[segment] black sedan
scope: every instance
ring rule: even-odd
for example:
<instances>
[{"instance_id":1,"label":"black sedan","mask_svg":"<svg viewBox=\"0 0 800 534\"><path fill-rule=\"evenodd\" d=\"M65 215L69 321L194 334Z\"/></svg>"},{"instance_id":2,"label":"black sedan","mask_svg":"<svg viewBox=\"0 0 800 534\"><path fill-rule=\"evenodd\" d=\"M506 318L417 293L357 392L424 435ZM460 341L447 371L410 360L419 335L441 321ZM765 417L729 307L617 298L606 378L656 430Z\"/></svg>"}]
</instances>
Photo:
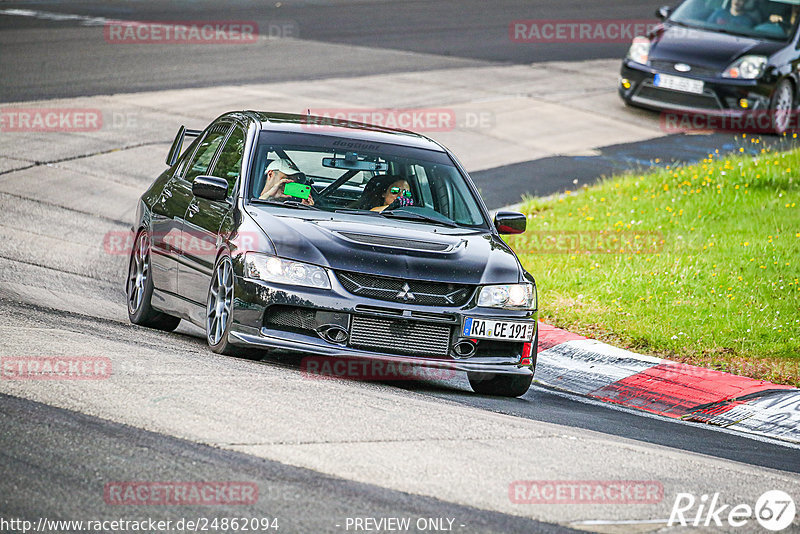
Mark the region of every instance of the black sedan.
<instances>
[{"instance_id":1,"label":"black sedan","mask_svg":"<svg viewBox=\"0 0 800 534\"><path fill-rule=\"evenodd\" d=\"M127 284L128 313L132 323L172 331L183 318L205 329L208 344L215 353L232 354L242 347L363 361L399 362L409 366L466 372L475 392L518 397L528 390L537 361L537 294L535 282L499 235L525 232L526 216L501 210L492 220L472 181L453 155L431 139L408 132L305 116L246 111L224 114L202 131L180 129L167 158L168 168L143 195L138 204ZM185 151L181 149L186 136L197 137Z\"/></svg>"},{"instance_id":2,"label":"black sedan","mask_svg":"<svg viewBox=\"0 0 800 534\"><path fill-rule=\"evenodd\" d=\"M798 31L800 0L686 0L674 12L668 7L662 7L656 13L664 21L646 36L636 37L622 65L619 92L626 103L647 108L742 117L757 117L760 125L765 117L769 119L769 125L776 133L783 133L793 126L794 113L798 100L800 57Z\"/></svg>"}]
</instances>

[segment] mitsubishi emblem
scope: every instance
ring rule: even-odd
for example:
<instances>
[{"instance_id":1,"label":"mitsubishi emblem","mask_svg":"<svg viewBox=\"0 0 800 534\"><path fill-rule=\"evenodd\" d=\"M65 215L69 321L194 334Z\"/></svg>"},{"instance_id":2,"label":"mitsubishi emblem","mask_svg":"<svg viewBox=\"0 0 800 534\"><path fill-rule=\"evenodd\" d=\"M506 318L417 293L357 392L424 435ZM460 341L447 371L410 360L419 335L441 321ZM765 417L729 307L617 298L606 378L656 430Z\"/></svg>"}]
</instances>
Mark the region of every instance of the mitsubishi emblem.
<instances>
[{"instance_id":1,"label":"mitsubishi emblem","mask_svg":"<svg viewBox=\"0 0 800 534\"><path fill-rule=\"evenodd\" d=\"M402 289L396 296L396 298L401 298L406 301L412 300L416 299L415 298L414 294L410 291L410 287L408 283L404 283Z\"/></svg>"}]
</instances>

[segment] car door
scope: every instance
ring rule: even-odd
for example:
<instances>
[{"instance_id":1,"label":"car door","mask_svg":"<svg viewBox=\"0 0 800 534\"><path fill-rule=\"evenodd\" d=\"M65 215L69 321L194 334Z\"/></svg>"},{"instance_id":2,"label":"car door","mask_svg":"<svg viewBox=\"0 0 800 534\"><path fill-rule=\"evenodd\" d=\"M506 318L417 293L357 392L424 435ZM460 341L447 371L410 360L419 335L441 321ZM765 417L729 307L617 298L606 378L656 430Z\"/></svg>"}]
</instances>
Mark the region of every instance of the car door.
<instances>
[{"instance_id":1,"label":"car door","mask_svg":"<svg viewBox=\"0 0 800 534\"><path fill-rule=\"evenodd\" d=\"M179 288L182 295L193 302L205 305L215 263L220 229L233 208L236 189L240 180L245 141L245 132L240 126L234 126L217 156L212 170L206 174L225 179L228 183L228 195L225 200L213 201L204 198L194 197L187 209L183 227L184 259L179 268Z\"/></svg>"},{"instance_id":2,"label":"car door","mask_svg":"<svg viewBox=\"0 0 800 534\"><path fill-rule=\"evenodd\" d=\"M177 280L179 245L182 229L182 219L186 209L191 200L191 190L187 193L185 185L182 183L181 176L188 163L192 158L200 141L199 137L186 151L176 165L172 176L163 189L159 198L152 207L151 232L151 255L152 277L155 288L172 293L177 293Z\"/></svg>"},{"instance_id":3,"label":"car door","mask_svg":"<svg viewBox=\"0 0 800 534\"><path fill-rule=\"evenodd\" d=\"M161 214L158 221L153 223L153 247L157 245L162 256L163 268L159 268L163 278L163 284L156 287L181 295L178 284L179 266L184 260L184 247L183 224L186 211L193 198L192 183L195 177L205 173L230 127L229 122L212 125L207 130L197 145L192 155L165 187L159 202Z\"/></svg>"}]
</instances>

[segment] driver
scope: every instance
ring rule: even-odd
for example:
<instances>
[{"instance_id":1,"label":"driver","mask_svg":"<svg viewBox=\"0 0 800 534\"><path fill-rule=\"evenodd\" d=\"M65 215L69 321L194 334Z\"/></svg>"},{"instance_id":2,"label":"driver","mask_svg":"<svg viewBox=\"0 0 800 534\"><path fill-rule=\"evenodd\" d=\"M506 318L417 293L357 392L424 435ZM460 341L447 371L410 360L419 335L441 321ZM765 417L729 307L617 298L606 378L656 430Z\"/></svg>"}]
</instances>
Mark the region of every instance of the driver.
<instances>
[{"instance_id":1,"label":"driver","mask_svg":"<svg viewBox=\"0 0 800 534\"><path fill-rule=\"evenodd\" d=\"M287 159L277 159L269 164L266 170L266 174L267 178L259 199L266 200L273 199L286 200L294 198L284 193L284 188L287 183L306 183L305 175L301 173L294 163ZM308 199L300 199L300 202L305 205L314 206L314 201L311 195Z\"/></svg>"},{"instance_id":2,"label":"driver","mask_svg":"<svg viewBox=\"0 0 800 534\"><path fill-rule=\"evenodd\" d=\"M752 28L761 18L760 14L756 8L756 4L755 0L731 0L729 9L720 8L714 11L706 21L721 26L732 25Z\"/></svg>"}]
</instances>

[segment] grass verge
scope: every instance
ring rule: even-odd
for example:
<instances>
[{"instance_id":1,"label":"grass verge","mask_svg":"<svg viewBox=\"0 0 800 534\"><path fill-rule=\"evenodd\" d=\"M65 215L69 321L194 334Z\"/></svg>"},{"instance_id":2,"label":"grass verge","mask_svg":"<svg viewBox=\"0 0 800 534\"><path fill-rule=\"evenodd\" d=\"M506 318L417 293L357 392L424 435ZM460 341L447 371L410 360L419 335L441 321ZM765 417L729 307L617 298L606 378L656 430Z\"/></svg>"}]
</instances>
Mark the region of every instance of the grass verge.
<instances>
[{"instance_id":1,"label":"grass verge","mask_svg":"<svg viewBox=\"0 0 800 534\"><path fill-rule=\"evenodd\" d=\"M776 153L764 148L752 155L740 154L722 159L715 153L694 166L667 167L644 175L629 174L608 179L596 185L549 199L529 199L521 209L528 214L528 233L508 239L538 283L541 318L551 324L635 350L679 361L800 387L800 150Z\"/></svg>"}]
</instances>

